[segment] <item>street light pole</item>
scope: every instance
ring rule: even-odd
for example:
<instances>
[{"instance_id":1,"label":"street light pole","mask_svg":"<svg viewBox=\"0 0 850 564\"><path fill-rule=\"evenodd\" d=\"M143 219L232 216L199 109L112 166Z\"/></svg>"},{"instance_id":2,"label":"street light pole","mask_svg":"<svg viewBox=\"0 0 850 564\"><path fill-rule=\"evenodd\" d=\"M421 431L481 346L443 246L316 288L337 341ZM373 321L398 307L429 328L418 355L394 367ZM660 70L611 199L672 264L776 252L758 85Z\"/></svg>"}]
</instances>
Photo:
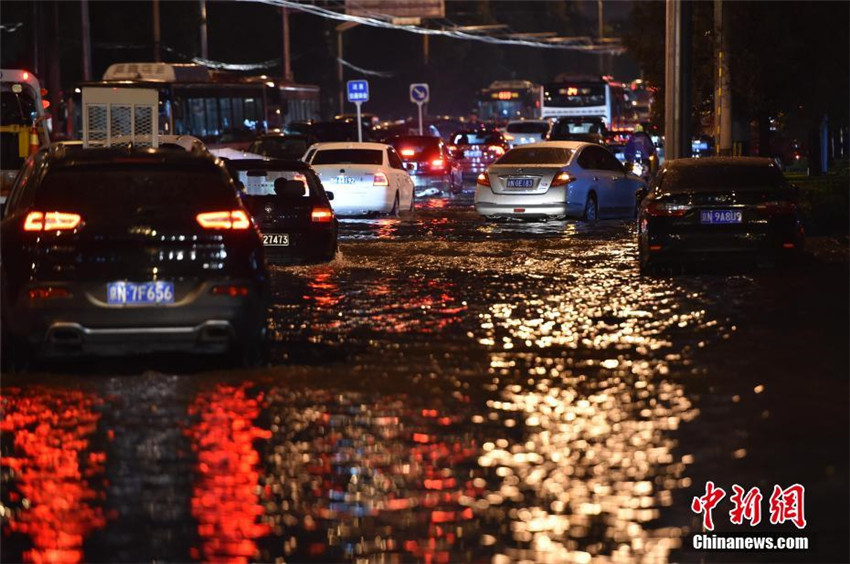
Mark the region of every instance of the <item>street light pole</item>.
<instances>
[{"instance_id":1,"label":"street light pole","mask_svg":"<svg viewBox=\"0 0 850 564\"><path fill-rule=\"evenodd\" d=\"M91 80L91 53L90 30L90 26L89 7L88 0L81 0L81 29L83 69L83 77L85 81Z\"/></svg>"},{"instance_id":2,"label":"street light pole","mask_svg":"<svg viewBox=\"0 0 850 564\"><path fill-rule=\"evenodd\" d=\"M282 26L283 48L283 79L288 82L292 81L293 77L291 67L290 40L289 13L289 9L285 7L282 10Z\"/></svg>"},{"instance_id":3,"label":"street light pole","mask_svg":"<svg viewBox=\"0 0 850 564\"><path fill-rule=\"evenodd\" d=\"M200 31L201 53L201 57L208 60L207 16L206 5L206 0L199 0L200 8Z\"/></svg>"},{"instance_id":4,"label":"street light pole","mask_svg":"<svg viewBox=\"0 0 850 564\"><path fill-rule=\"evenodd\" d=\"M343 33L360 24L357 22L344 22L336 26L337 38L337 76L339 87L339 112L340 114L344 113L344 91L345 87L343 71Z\"/></svg>"},{"instance_id":5,"label":"street light pole","mask_svg":"<svg viewBox=\"0 0 850 564\"><path fill-rule=\"evenodd\" d=\"M161 62L161 44L160 21L159 0L152 0L153 18L154 49L154 58L155 62Z\"/></svg>"},{"instance_id":6,"label":"street light pole","mask_svg":"<svg viewBox=\"0 0 850 564\"><path fill-rule=\"evenodd\" d=\"M689 157L691 153L690 100L690 22L691 8L689 0L666 0L665 78L665 159L672 159Z\"/></svg>"},{"instance_id":7,"label":"street light pole","mask_svg":"<svg viewBox=\"0 0 850 564\"><path fill-rule=\"evenodd\" d=\"M718 155L728 156L732 154L732 126L731 79L729 68L728 49L728 11L723 4L723 0L714 0L714 39L715 61L715 92L714 107L715 143Z\"/></svg>"}]
</instances>

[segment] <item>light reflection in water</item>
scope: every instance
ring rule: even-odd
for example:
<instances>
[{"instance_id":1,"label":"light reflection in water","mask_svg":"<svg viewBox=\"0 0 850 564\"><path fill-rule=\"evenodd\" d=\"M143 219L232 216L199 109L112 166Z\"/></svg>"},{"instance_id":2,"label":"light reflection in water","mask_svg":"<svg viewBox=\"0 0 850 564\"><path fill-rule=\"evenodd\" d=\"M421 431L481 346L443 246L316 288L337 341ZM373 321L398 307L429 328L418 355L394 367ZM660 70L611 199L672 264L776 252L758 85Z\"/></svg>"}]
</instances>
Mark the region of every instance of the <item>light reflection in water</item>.
<instances>
[{"instance_id":1,"label":"light reflection in water","mask_svg":"<svg viewBox=\"0 0 850 564\"><path fill-rule=\"evenodd\" d=\"M102 400L84 391L36 387L28 388L26 394L19 388L8 388L3 391L2 431L5 443L12 436L12 450L2 461L4 480L4 503L9 505L2 512L11 532L29 535L33 547L23 551L23 560L30 562L80 562L83 558L83 541L92 531L105 527L106 519L101 506L105 455L102 451L91 450L89 439L96 429L100 414L96 410Z\"/></svg>"},{"instance_id":2,"label":"light reflection in water","mask_svg":"<svg viewBox=\"0 0 850 564\"><path fill-rule=\"evenodd\" d=\"M211 390L200 393L189 408L189 414L198 418L198 422L188 431L193 450L197 453L197 477L192 496L192 513L198 521L198 533L201 540L200 550L192 549L192 556L206 561L247 562L257 557L256 539L268 534L268 527L259 521L264 512L259 493L259 458L253 441L269 438L270 433L253 425L260 411L261 394L250 398L246 390L252 385L245 383L237 387L221 383Z\"/></svg>"}]
</instances>

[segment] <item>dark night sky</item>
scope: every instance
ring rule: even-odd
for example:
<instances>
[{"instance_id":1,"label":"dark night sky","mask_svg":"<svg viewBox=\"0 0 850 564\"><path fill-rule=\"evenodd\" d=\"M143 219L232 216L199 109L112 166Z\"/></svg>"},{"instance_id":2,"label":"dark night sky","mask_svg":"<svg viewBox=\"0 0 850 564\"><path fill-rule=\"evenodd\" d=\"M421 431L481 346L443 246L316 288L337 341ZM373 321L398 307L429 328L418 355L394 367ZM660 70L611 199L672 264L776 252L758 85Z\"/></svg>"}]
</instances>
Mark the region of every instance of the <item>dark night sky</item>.
<instances>
[{"instance_id":1,"label":"dark night sky","mask_svg":"<svg viewBox=\"0 0 850 564\"><path fill-rule=\"evenodd\" d=\"M412 115L415 108L408 100L408 83L426 81L432 84L431 113L463 112L473 108L475 91L495 80L515 78L543 82L560 73L599 73L598 56L558 50L494 46L476 42L432 37L430 65L423 64L422 36L401 31L359 27L345 33L345 59L359 67L393 73L391 78L369 77L373 99L363 109L381 114ZM278 8L258 3L208 1L209 59L231 63L252 63L281 58L281 20ZM596 35L596 2L562 2L514 1L481 2L456 0L446 2L447 17L459 24L509 23L515 31L555 31L562 35ZM90 1L90 14L94 77L99 77L110 63L122 61L144 61L153 59L151 2ZM328 103L336 97L335 22L295 11L291 15L292 60L296 81L321 85ZM200 54L198 26L198 1L160 2L164 61L183 61ZM2 32L2 66L33 68L34 3L3 0L0 20L6 25L22 21L24 25L15 32ZM71 88L82 76L79 2L58 2L58 45L63 89ZM617 35L627 22L632 2L606 2L606 35ZM609 57L609 68L618 79L630 79L639 76L639 69L628 56ZM51 26L49 2L41 2L43 26L39 39L39 48L44 55ZM358 72L346 68L345 79L363 78ZM280 76L280 66L264 72ZM38 73L45 74L43 61Z\"/></svg>"}]
</instances>

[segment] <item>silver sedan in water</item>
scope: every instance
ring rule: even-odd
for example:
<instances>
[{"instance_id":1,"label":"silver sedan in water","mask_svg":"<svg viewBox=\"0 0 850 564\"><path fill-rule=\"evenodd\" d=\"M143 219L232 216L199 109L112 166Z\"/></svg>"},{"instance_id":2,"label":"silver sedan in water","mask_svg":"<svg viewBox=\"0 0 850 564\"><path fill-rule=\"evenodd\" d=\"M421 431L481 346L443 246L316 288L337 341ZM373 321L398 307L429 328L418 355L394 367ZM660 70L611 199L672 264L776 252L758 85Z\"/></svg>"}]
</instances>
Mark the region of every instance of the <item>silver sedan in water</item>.
<instances>
[{"instance_id":1,"label":"silver sedan in water","mask_svg":"<svg viewBox=\"0 0 850 564\"><path fill-rule=\"evenodd\" d=\"M510 217L538 219L573 217L591 221L601 218L618 217L633 217L639 197L646 191L646 184L641 178L626 172L621 163L605 148L592 143L565 141L528 144L510 150L477 178L475 194L475 209L480 215L490 218Z\"/></svg>"}]
</instances>

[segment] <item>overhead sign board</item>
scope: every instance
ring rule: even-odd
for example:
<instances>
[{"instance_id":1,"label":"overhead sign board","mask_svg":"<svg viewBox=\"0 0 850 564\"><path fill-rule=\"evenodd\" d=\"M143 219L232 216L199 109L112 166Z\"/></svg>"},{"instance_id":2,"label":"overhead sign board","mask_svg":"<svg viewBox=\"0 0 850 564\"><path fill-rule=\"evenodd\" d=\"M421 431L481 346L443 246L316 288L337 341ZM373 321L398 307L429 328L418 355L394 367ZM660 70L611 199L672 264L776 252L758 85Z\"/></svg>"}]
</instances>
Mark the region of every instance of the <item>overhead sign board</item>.
<instances>
[{"instance_id":1,"label":"overhead sign board","mask_svg":"<svg viewBox=\"0 0 850 564\"><path fill-rule=\"evenodd\" d=\"M372 17L405 18L445 18L445 5L444 0L345 0L345 11L349 15Z\"/></svg>"},{"instance_id":2,"label":"overhead sign board","mask_svg":"<svg viewBox=\"0 0 850 564\"><path fill-rule=\"evenodd\" d=\"M419 104L426 103L428 102L430 97L429 86L427 83L414 83L410 85L410 98L411 102Z\"/></svg>"},{"instance_id":3,"label":"overhead sign board","mask_svg":"<svg viewBox=\"0 0 850 564\"><path fill-rule=\"evenodd\" d=\"M351 80L347 82L347 98L350 103L367 102L369 99L369 85L367 80Z\"/></svg>"}]
</instances>

